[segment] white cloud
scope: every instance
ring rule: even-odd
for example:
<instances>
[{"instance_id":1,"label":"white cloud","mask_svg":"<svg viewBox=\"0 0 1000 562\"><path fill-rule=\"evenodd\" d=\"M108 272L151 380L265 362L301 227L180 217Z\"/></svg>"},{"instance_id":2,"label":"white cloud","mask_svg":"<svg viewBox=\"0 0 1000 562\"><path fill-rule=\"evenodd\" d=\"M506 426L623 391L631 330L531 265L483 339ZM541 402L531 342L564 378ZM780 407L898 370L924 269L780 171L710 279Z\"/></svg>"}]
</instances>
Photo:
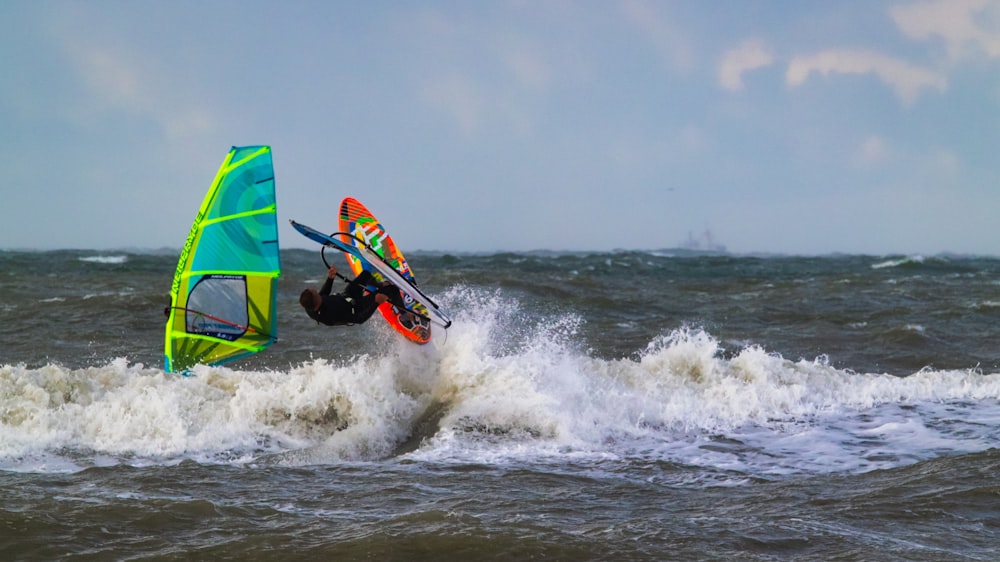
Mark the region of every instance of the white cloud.
<instances>
[{"instance_id":1,"label":"white cloud","mask_svg":"<svg viewBox=\"0 0 1000 562\"><path fill-rule=\"evenodd\" d=\"M652 142L648 139L639 137L622 137L612 143L609 152L611 160L627 168L648 170L656 168L664 162L680 162L700 155L710 148L712 144L712 138L704 129L697 125L686 125L678 131L666 134L663 140Z\"/></svg>"},{"instance_id":2,"label":"white cloud","mask_svg":"<svg viewBox=\"0 0 1000 562\"><path fill-rule=\"evenodd\" d=\"M656 8L665 4L642 0L627 1L623 6L626 19L636 26L654 45L670 66L683 70L689 69L693 65L694 55L685 32L676 26L671 24L670 18L660 16Z\"/></svg>"},{"instance_id":3,"label":"white cloud","mask_svg":"<svg viewBox=\"0 0 1000 562\"><path fill-rule=\"evenodd\" d=\"M863 165L870 165L879 163L884 161L888 158L889 150L884 140L876 135L872 135L865 139L859 148L857 152L856 160Z\"/></svg>"},{"instance_id":4,"label":"white cloud","mask_svg":"<svg viewBox=\"0 0 1000 562\"><path fill-rule=\"evenodd\" d=\"M930 168L940 177L953 179L957 177L962 168L961 159L952 149L942 148L936 150L927 160Z\"/></svg>"},{"instance_id":5,"label":"white cloud","mask_svg":"<svg viewBox=\"0 0 1000 562\"><path fill-rule=\"evenodd\" d=\"M211 113L201 108L199 102L187 103L184 96L178 94L177 89L161 86L164 82L162 77L157 75L152 65L141 61L132 53L88 45L80 41L68 40L64 46L67 55L90 94L76 118L83 121L91 120L105 111L120 112L149 119L157 123L167 137L176 139L212 132L215 128L215 119Z\"/></svg>"},{"instance_id":6,"label":"white cloud","mask_svg":"<svg viewBox=\"0 0 1000 562\"><path fill-rule=\"evenodd\" d=\"M136 108L145 105L139 90L140 78L133 69L122 60L109 51L97 49L90 49L81 51L72 51L77 57L76 61L81 72L87 81L90 88L99 94L102 99L117 102L127 107Z\"/></svg>"},{"instance_id":7,"label":"white cloud","mask_svg":"<svg viewBox=\"0 0 1000 562\"><path fill-rule=\"evenodd\" d=\"M454 118L462 132L466 134L471 134L478 128L483 110L486 103L483 97L470 82L457 75L452 75L451 77L427 83L424 87L422 93L424 100L434 107L450 115Z\"/></svg>"},{"instance_id":8,"label":"white cloud","mask_svg":"<svg viewBox=\"0 0 1000 562\"><path fill-rule=\"evenodd\" d=\"M702 151L709 146L711 140L709 135L705 130L698 126L692 125L687 125L681 132L677 139L677 144L679 148L689 153Z\"/></svg>"},{"instance_id":9,"label":"white cloud","mask_svg":"<svg viewBox=\"0 0 1000 562\"><path fill-rule=\"evenodd\" d=\"M748 40L738 47L725 53L719 68L719 81L723 88L734 91L742 90L744 86L742 79L743 73L773 64L774 58L767 47L760 40Z\"/></svg>"},{"instance_id":10,"label":"white cloud","mask_svg":"<svg viewBox=\"0 0 1000 562\"><path fill-rule=\"evenodd\" d=\"M520 46L508 50L502 57L504 64L514 77L517 83L523 87L535 90L544 90L550 82L551 70L544 60L538 55L536 50L524 46Z\"/></svg>"},{"instance_id":11,"label":"white cloud","mask_svg":"<svg viewBox=\"0 0 1000 562\"><path fill-rule=\"evenodd\" d=\"M874 74L884 83L889 86L904 103L909 105L915 102L923 89L932 88L944 92L947 88L947 81L944 75L876 52L860 50L838 49L830 49L808 56L798 56L793 58L789 64L786 74L786 83L793 87L803 85L813 71L826 75L833 73L854 74Z\"/></svg>"},{"instance_id":12,"label":"white cloud","mask_svg":"<svg viewBox=\"0 0 1000 562\"><path fill-rule=\"evenodd\" d=\"M995 0L934 0L915 4L895 6L890 11L890 15L896 24L907 37L924 41L937 36L944 41L947 52L953 60L963 58L979 52L985 53L990 57L1000 57L1000 3Z\"/></svg>"}]
</instances>

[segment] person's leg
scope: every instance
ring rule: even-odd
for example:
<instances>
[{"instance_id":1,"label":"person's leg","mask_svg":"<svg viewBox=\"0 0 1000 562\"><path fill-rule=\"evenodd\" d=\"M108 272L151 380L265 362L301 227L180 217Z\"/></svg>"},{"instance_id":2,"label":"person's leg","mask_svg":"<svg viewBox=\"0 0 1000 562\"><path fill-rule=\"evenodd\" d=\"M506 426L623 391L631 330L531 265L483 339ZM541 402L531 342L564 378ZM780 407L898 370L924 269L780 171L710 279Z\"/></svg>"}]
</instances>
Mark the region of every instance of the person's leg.
<instances>
[{"instance_id":1,"label":"person's leg","mask_svg":"<svg viewBox=\"0 0 1000 562\"><path fill-rule=\"evenodd\" d=\"M375 301L375 293L370 293L355 301L353 323L356 324L360 324L366 322L378 308L378 306Z\"/></svg>"},{"instance_id":2,"label":"person's leg","mask_svg":"<svg viewBox=\"0 0 1000 562\"><path fill-rule=\"evenodd\" d=\"M369 272L365 270L349 283L345 290L346 294L356 300L361 299L364 295L367 286L375 285L374 280Z\"/></svg>"},{"instance_id":3,"label":"person's leg","mask_svg":"<svg viewBox=\"0 0 1000 562\"><path fill-rule=\"evenodd\" d=\"M354 283L364 286L377 284L374 279L371 273L367 270L364 270L355 278Z\"/></svg>"},{"instance_id":4,"label":"person's leg","mask_svg":"<svg viewBox=\"0 0 1000 562\"><path fill-rule=\"evenodd\" d=\"M386 295L391 303L401 311L406 309L406 307L400 290L395 285L389 284L388 285L384 285L378 288L378 292Z\"/></svg>"},{"instance_id":5,"label":"person's leg","mask_svg":"<svg viewBox=\"0 0 1000 562\"><path fill-rule=\"evenodd\" d=\"M350 297L355 300L360 300L364 295L364 286L360 284L352 283L347 286L344 292Z\"/></svg>"}]
</instances>

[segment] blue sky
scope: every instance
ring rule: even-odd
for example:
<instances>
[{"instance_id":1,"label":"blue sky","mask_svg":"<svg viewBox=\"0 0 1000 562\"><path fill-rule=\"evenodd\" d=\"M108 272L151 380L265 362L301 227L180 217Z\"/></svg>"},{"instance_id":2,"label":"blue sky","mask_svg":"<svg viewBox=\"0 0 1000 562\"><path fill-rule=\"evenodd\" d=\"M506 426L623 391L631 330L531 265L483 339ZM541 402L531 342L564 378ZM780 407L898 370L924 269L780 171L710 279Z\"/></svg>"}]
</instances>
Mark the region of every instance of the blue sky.
<instances>
[{"instance_id":1,"label":"blue sky","mask_svg":"<svg viewBox=\"0 0 1000 562\"><path fill-rule=\"evenodd\" d=\"M273 146L283 247L312 247L286 224L289 218L323 229L336 225L336 205L346 194L357 197L376 213L405 250L476 251L654 249L675 247L707 230L733 252L820 253L1000 253L1000 2L993 0L867 1L603 1L361 2L9 0L0 3L0 139L4 180L0 186L0 248L179 248L217 168L231 145L269 144Z\"/></svg>"}]
</instances>

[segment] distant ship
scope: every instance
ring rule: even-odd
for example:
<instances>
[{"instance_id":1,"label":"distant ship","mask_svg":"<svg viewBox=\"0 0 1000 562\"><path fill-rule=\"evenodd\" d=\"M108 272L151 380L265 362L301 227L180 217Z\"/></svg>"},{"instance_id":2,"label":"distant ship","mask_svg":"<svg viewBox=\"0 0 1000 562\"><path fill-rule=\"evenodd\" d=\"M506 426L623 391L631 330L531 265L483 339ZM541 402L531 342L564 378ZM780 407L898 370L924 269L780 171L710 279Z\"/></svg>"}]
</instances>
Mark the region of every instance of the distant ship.
<instances>
[{"instance_id":1,"label":"distant ship","mask_svg":"<svg viewBox=\"0 0 1000 562\"><path fill-rule=\"evenodd\" d=\"M722 244L718 244L709 228L696 238L690 230L687 239L681 246L683 250L706 252L726 252L726 246Z\"/></svg>"}]
</instances>

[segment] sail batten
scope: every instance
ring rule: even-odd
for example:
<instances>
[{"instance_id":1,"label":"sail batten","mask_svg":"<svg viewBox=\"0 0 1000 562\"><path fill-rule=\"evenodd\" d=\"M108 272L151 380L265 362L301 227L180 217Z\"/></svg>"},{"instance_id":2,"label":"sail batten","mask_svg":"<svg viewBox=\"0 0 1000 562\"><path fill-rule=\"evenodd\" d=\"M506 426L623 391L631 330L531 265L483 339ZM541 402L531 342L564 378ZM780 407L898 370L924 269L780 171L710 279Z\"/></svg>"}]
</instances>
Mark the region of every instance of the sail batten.
<instances>
[{"instance_id":1,"label":"sail batten","mask_svg":"<svg viewBox=\"0 0 1000 562\"><path fill-rule=\"evenodd\" d=\"M165 370L173 372L184 371L198 364L217 365L245 357L263 350L277 340L276 306L277 280L281 273L277 229L275 187L271 150L268 146L232 147L224 160L200 207L181 252L171 289L171 302L165 334Z\"/></svg>"}]
</instances>

